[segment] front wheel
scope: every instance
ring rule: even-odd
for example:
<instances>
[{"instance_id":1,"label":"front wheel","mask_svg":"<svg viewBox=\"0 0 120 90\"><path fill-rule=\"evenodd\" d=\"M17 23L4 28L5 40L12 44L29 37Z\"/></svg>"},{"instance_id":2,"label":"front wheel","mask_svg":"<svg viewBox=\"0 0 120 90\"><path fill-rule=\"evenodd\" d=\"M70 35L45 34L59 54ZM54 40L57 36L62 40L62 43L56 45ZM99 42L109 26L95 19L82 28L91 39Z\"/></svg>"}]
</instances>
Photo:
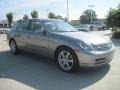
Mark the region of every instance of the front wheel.
<instances>
[{"instance_id":1,"label":"front wheel","mask_svg":"<svg viewBox=\"0 0 120 90\"><path fill-rule=\"evenodd\" d=\"M10 50L12 54L17 54L18 52L17 45L15 41L13 40L11 40L9 46L10 44Z\"/></svg>"},{"instance_id":2,"label":"front wheel","mask_svg":"<svg viewBox=\"0 0 120 90\"><path fill-rule=\"evenodd\" d=\"M61 69L64 71L68 72L72 72L78 70L78 65L79 67L77 57L73 50L72 50L68 48L62 48L58 50L56 57L58 64L58 65L60 68Z\"/></svg>"}]
</instances>

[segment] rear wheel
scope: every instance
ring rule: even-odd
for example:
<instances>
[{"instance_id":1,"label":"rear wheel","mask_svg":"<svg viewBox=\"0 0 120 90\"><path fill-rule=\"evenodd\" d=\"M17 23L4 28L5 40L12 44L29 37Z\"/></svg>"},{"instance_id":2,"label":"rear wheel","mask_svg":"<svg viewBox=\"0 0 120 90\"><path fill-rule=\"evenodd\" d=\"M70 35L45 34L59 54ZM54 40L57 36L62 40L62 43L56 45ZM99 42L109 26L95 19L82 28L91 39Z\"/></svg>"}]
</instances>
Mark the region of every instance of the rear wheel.
<instances>
[{"instance_id":1,"label":"rear wheel","mask_svg":"<svg viewBox=\"0 0 120 90\"><path fill-rule=\"evenodd\" d=\"M58 63L58 65L60 68L61 69L64 71L68 72L72 72L78 70L78 66L79 68L77 57L73 50L72 50L69 48L65 48L67 47L64 48L60 48L57 53L56 55L56 59Z\"/></svg>"},{"instance_id":2,"label":"rear wheel","mask_svg":"<svg viewBox=\"0 0 120 90\"><path fill-rule=\"evenodd\" d=\"M16 40L11 40L9 46L10 44L10 50L12 54L17 54L18 52L17 45L15 41Z\"/></svg>"}]
</instances>

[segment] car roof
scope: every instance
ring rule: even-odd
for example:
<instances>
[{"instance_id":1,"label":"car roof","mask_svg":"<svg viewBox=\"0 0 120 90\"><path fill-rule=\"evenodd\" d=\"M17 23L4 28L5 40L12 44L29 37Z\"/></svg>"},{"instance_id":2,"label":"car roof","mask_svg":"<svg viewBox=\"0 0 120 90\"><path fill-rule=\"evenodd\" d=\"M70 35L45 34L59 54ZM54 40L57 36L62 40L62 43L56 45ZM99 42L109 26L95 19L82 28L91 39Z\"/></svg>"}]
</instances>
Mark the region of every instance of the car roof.
<instances>
[{"instance_id":1,"label":"car roof","mask_svg":"<svg viewBox=\"0 0 120 90\"><path fill-rule=\"evenodd\" d=\"M61 19L56 19L44 18L35 18L33 19L28 19L31 20L59 20Z\"/></svg>"},{"instance_id":2,"label":"car roof","mask_svg":"<svg viewBox=\"0 0 120 90\"><path fill-rule=\"evenodd\" d=\"M40 20L40 21L44 20L57 21L63 21L59 19L55 19L43 18L35 18L33 19L27 19L30 20ZM18 20L18 22L25 21L27 20Z\"/></svg>"}]
</instances>

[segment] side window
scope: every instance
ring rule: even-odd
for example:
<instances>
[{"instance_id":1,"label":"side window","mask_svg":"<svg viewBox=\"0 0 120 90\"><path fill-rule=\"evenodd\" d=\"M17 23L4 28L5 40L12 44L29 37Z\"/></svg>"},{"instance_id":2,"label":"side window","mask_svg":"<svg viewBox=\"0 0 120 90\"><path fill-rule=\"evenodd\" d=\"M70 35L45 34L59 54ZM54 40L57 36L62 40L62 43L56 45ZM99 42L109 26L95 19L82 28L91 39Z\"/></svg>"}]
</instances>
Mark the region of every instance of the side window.
<instances>
[{"instance_id":1,"label":"side window","mask_svg":"<svg viewBox=\"0 0 120 90\"><path fill-rule=\"evenodd\" d=\"M42 32L44 28L43 27L39 21L32 21L31 27L31 31L36 32Z\"/></svg>"},{"instance_id":2,"label":"side window","mask_svg":"<svg viewBox=\"0 0 120 90\"><path fill-rule=\"evenodd\" d=\"M18 21L17 23L14 24L12 28L12 30L17 30L19 25Z\"/></svg>"},{"instance_id":3,"label":"side window","mask_svg":"<svg viewBox=\"0 0 120 90\"><path fill-rule=\"evenodd\" d=\"M22 21L19 26L19 30L23 31L27 31L28 29L28 27L29 21Z\"/></svg>"},{"instance_id":4,"label":"side window","mask_svg":"<svg viewBox=\"0 0 120 90\"><path fill-rule=\"evenodd\" d=\"M58 27L56 26L52 23L50 22L48 22L44 24L49 28L49 29L53 31L58 30L56 28Z\"/></svg>"}]
</instances>

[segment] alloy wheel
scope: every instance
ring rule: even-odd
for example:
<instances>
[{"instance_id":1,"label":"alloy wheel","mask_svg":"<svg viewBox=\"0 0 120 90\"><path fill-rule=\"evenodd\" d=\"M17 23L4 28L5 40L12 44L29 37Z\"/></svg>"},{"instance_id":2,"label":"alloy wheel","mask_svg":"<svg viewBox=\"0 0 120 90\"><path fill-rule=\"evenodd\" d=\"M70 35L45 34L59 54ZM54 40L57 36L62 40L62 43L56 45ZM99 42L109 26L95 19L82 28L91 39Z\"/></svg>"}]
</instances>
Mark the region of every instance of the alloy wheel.
<instances>
[{"instance_id":1,"label":"alloy wheel","mask_svg":"<svg viewBox=\"0 0 120 90\"><path fill-rule=\"evenodd\" d=\"M13 54L15 54L17 50L15 41L11 41L10 45L10 49Z\"/></svg>"},{"instance_id":2,"label":"alloy wheel","mask_svg":"<svg viewBox=\"0 0 120 90\"><path fill-rule=\"evenodd\" d=\"M69 69L70 71L73 66L74 62L73 61L73 57L70 52L66 51L61 51L58 56L58 62L60 66L63 70L67 70L68 71Z\"/></svg>"}]
</instances>

